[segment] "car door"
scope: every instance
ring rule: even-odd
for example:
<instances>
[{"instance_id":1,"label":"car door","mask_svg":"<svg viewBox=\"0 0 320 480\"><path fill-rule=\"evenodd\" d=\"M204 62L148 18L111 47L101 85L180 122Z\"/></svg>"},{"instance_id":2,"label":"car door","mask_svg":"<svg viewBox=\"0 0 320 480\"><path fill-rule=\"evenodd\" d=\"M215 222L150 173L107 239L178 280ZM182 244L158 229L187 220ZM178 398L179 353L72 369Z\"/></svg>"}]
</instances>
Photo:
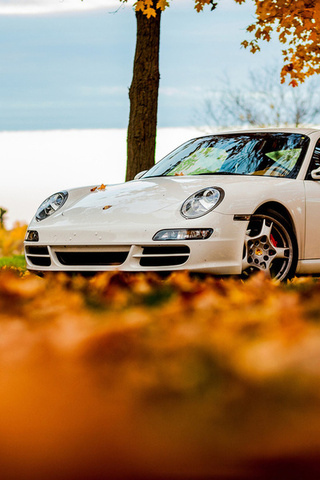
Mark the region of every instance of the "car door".
<instances>
[{"instance_id":1,"label":"car door","mask_svg":"<svg viewBox=\"0 0 320 480\"><path fill-rule=\"evenodd\" d=\"M305 181L306 207L305 251L304 259L320 259L320 181L313 180L311 176L311 171L316 168L320 167L320 138L317 143L307 172Z\"/></svg>"}]
</instances>

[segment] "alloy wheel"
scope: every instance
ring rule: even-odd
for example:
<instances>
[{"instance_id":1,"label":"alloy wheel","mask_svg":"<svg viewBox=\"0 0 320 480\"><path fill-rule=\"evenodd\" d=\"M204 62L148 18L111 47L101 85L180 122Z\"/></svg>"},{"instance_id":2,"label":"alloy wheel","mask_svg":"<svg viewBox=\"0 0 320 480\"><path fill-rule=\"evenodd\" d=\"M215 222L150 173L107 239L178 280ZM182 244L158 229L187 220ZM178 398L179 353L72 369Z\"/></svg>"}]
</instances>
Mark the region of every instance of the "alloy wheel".
<instances>
[{"instance_id":1,"label":"alloy wheel","mask_svg":"<svg viewBox=\"0 0 320 480\"><path fill-rule=\"evenodd\" d=\"M287 227L275 218L268 215L258 214L252 216L245 237L242 267L243 275L248 276L257 271L264 271L267 276L281 281L286 279L290 273L294 258L294 249L292 235Z\"/></svg>"}]
</instances>

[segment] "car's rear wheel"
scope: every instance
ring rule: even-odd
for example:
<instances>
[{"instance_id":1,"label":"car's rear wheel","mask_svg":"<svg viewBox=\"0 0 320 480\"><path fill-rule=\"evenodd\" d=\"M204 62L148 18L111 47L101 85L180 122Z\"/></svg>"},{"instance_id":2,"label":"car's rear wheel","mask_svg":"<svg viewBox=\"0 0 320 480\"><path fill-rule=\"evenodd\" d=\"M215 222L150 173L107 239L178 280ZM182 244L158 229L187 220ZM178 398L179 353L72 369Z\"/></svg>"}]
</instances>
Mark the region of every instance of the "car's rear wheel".
<instances>
[{"instance_id":1,"label":"car's rear wheel","mask_svg":"<svg viewBox=\"0 0 320 480\"><path fill-rule=\"evenodd\" d=\"M297 244L295 236L290 224L282 215L272 210L266 210L266 212L252 215L246 233L244 244L242 267L243 276L247 277L258 271L263 271L267 276L281 281L292 278L295 272L297 261Z\"/></svg>"}]
</instances>

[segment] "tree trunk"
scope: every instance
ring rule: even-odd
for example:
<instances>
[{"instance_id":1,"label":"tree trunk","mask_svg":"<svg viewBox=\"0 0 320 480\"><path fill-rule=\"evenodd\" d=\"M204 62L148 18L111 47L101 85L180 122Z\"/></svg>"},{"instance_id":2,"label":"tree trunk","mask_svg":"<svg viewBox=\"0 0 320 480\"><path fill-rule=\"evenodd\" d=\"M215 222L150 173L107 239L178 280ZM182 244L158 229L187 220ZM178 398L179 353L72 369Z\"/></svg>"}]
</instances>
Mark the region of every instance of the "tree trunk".
<instances>
[{"instance_id":1,"label":"tree trunk","mask_svg":"<svg viewBox=\"0 0 320 480\"><path fill-rule=\"evenodd\" d=\"M137 30L136 48L135 53L132 82L129 90L130 110L127 138L127 162L126 181L133 179L138 172L151 168L155 160L155 146L157 122L158 93L159 87L159 62L160 28L161 10L157 10L156 18L152 17L148 19L147 16L140 11L136 12ZM158 2L155 0L154 5Z\"/></svg>"}]
</instances>

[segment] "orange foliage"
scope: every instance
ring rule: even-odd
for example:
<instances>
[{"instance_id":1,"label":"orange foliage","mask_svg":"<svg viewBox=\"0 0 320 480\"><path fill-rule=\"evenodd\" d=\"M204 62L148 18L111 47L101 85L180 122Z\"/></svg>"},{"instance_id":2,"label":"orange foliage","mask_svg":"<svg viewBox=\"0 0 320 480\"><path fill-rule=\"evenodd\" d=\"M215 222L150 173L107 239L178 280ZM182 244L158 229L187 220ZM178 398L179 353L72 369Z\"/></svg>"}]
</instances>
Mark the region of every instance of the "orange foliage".
<instances>
[{"instance_id":1,"label":"orange foliage","mask_svg":"<svg viewBox=\"0 0 320 480\"><path fill-rule=\"evenodd\" d=\"M0 469L2 480L134 478L214 478L220 475L224 478L277 478L290 478L297 465L302 465L305 478L313 478L310 472L319 467L320 438L319 369L320 336L319 281L311 279L296 279L287 286L277 284L259 275L244 283L238 279L197 278L180 271L164 278L154 274L102 273L90 278L50 275L43 279L31 275L21 278L5 270L0 275Z\"/></svg>"},{"instance_id":2,"label":"orange foliage","mask_svg":"<svg viewBox=\"0 0 320 480\"><path fill-rule=\"evenodd\" d=\"M320 52L319 48L320 38L320 0L313 0L306 2L303 0L281 1L265 0L263 1L255 0L256 10L256 21L246 29L249 32L253 32L254 38L250 42L244 41L243 46L250 49L253 53L260 49L259 44L260 40L270 41L272 32L276 32L281 43L289 45L283 51L284 61L285 63L281 72L281 82L285 82L286 77L290 77L290 85L297 86L299 82L303 82L309 76L320 73ZM234 0L240 4L246 0Z\"/></svg>"},{"instance_id":3,"label":"orange foliage","mask_svg":"<svg viewBox=\"0 0 320 480\"><path fill-rule=\"evenodd\" d=\"M23 253L23 243L27 227L26 225L17 222L11 230L7 230L4 228L0 228L0 257L5 256L18 255Z\"/></svg>"}]
</instances>

